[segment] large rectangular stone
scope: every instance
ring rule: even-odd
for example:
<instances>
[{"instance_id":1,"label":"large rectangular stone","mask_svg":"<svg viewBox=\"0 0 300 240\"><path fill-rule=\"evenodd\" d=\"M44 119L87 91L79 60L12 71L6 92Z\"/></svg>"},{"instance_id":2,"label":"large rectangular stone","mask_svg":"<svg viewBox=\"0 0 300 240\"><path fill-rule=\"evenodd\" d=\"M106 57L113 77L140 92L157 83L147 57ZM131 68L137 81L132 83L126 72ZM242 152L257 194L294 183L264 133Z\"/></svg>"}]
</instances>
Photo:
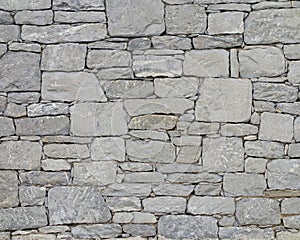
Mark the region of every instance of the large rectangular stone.
<instances>
[{"instance_id":1,"label":"large rectangular stone","mask_svg":"<svg viewBox=\"0 0 300 240\"><path fill-rule=\"evenodd\" d=\"M242 36L243 35L220 35L212 36L204 35L200 35L194 38L193 39L193 44L195 49L205 49L224 48L230 48L237 47L241 46L243 41Z\"/></svg>"},{"instance_id":2,"label":"large rectangular stone","mask_svg":"<svg viewBox=\"0 0 300 240\"><path fill-rule=\"evenodd\" d=\"M283 157L284 153L284 145L280 143L275 142L261 141L246 141L245 144L245 149L246 153L248 156L259 157L274 158L278 158Z\"/></svg>"},{"instance_id":3,"label":"large rectangular stone","mask_svg":"<svg viewBox=\"0 0 300 240\"><path fill-rule=\"evenodd\" d=\"M182 197L156 197L154 198L147 198L143 200L143 204L144 210L145 212L162 213L169 213L173 214L184 213L186 208L186 199Z\"/></svg>"},{"instance_id":4,"label":"large rectangular stone","mask_svg":"<svg viewBox=\"0 0 300 240\"><path fill-rule=\"evenodd\" d=\"M4 0L0 0L0 3L1 9L8 11L23 10L32 10L43 9L47 9L51 8L51 0L8 0L10 1Z\"/></svg>"},{"instance_id":5,"label":"large rectangular stone","mask_svg":"<svg viewBox=\"0 0 300 240\"><path fill-rule=\"evenodd\" d=\"M248 239L257 240L262 239L260 240L267 239L274 239L274 232L272 228L267 228L263 229L256 227L251 226L253 227L221 227L219 230L219 237L222 239Z\"/></svg>"},{"instance_id":6,"label":"large rectangular stone","mask_svg":"<svg viewBox=\"0 0 300 240\"><path fill-rule=\"evenodd\" d=\"M90 157L90 151L87 145L83 144L46 144L48 145L44 145L44 153L47 157L52 158L75 159L85 159L89 157Z\"/></svg>"},{"instance_id":7,"label":"large rectangular stone","mask_svg":"<svg viewBox=\"0 0 300 240\"><path fill-rule=\"evenodd\" d=\"M70 182L70 173L61 171L57 172L53 172L37 171L31 171L29 172L20 172L19 175L20 183L26 185L40 185L45 186L43 185L52 186L61 186L68 185Z\"/></svg>"},{"instance_id":8,"label":"large rectangular stone","mask_svg":"<svg viewBox=\"0 0 300 240\"><path fill-rule=\"evenodd\" d=\"M55 11L54 20L55 22L62 23L105 23L106 21L106 17L104 12L90 11L85 11L87 12L82 11L78 12L58 11Z\"/></svg>"}]
</instances>

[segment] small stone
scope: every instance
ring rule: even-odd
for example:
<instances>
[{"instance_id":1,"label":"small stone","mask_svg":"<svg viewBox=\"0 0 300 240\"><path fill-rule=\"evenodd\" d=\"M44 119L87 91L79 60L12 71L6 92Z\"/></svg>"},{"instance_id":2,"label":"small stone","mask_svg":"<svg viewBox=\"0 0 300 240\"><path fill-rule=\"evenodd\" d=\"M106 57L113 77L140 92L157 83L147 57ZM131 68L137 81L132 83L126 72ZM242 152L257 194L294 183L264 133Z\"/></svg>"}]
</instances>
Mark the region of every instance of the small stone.
<instances>
[{"instance_id":1,"label":"small stone","mask_svg":"<svg viewBox=\"0 0 300 240\"><path fill-rule=\"evenodd\" d=\"M19 194L20 202L22 207L29 206L40 206L44 204L45 200L46 192L46 188L42 187L30 186L20 186L19 189Z\"/></svg>"},{"instance_id":2,"label":"small stone","mask_svg":"<svg viewBox=\"0 0 300 240\"><path fill-rule=\"evenodd\" d=\"M251 6L250 4L236 3L226 3L222 4L215 4L209 5L207 9L211 11L225 11L223 10L230 11L237 11L250 12L251 10ZM223 1L226 2L228 1ZM234 2L233 0L232 2ZM245 2L247 2L246 0Z\"/></svg>"},{"instance_id":3,"label":"small stone","mask_svg":"<svg viewBox=\"0 0 300 240\"><path fill-rule=\"evenodd\" d=\"M93 225L80 225L76 226L71 229L72 236L79 237L79 239L83 239L100 238L111 238L120 236L122 233L122 228L120 225L116 224L95 224Z\"/></svg>"},{"instance_id":4,"label":"small stone","mask_svg":"<svg viewBox=\"0 0 300 240\"><path fill-rule=\"evenodd\" d=\"M10 136L15 134L15 128L13 122L14 121L10 118L4 117L0 117L0 127L1 125L0 133L0 137L6 136Z\"/></svg>"},{"instance_id":5,"label":"small stone","mask_svg":"<svg viewBox=\"0 0 300 240\"><path fill-rule=\"evenodd\" d=\"M176 125L177 121L177 117L176 116L166 115L156 115L152 114L154 115L145 115L132 118L128 126L129 129L152 129L163 130L161 129L168 130L173 129Z\"/></svg>"},{"instance_id":6,"label":"small stone","mask_svg":"<svg viewBox=\"0 0 300 240\"><path fill-rule=\"evenodd\" d=\"M280 232L279 232L276 234L277 238L277 240L288 240L286 239L292 240L296 240L300 238L300 232L292 232L286 231L282 231Z\"/></svg>"},{"instance_id":7,"label":"small stone","mask_svg":"<svg viewBox=\"0 0 300 240\"><path fill-rule=\"evenodd\" d=\"M85 11L75 12L59 11L55 11L54 20L55 22L62 23L105 23L106 21L105 13L103 12L95 12L89 11L83 12Z\"/></svg>"},{"instance_id":8,"label":"small stone","mask_svg":"<svg viewBox=\"0 0 300 240\"><path fill-rule=\"evenodd\" d=\"M300 44L293 44L289 45L284 45L284 54L286 58L292 60L296 60L300 59Z\"/></svg>"},{"instance_id":9,"label":"small stone","mask_svg":"<svg viewBox=\"0 0 300 240\"><path fill-rule=\"evenodd\" d=\"M295 119L294 126L294 137L297 142L300 142L300 117L298 117Z\"/></svg>"},{"instance_id":10,"label":"small stone","mask_svg":"<svg viewBox=\"0 0 300 240\"><path fill-rule=\"evenodd\" d=\"M220 13L212 13L208 15L208 31L209 35L220 34L230 34L243 33L244 29L244 21L243 23L244 13L242 12L222 12Z\"/></svg>"},{"instance_id":11,"label":"small stone","mask_svg":"<svg viewBox=\"0 0 300 240\"><path fill-rule=\"evenodd\" d=\"M46 144L48 145L44 145L44 153L47 157L54 158L58 158L75 159L77 158L82 159L90 157L89 149L87 145L75 144Z\"/></svg>"},{"instance_id":12,"label":"small stone","mask_svg":"<svg viewBox=\"0 0 300 240\"><path fill-rule=\"evenodd\" d=\"M140 224L147 223L156 223L157 221L154 214L141 212L123 212L119 213L115 213L113 218L113 222L120 223L136 223Z\"/></svg>"},{"instance_id":13,"label":"small stone","mask_svg":"<svg viewBox=\"0 0 300 240\"><path fill-rule=\"evenodd\" d=\"M199 183L195 188L195 195L206 196L219 196L221 192L221 184L211 183Z\"/></svg>"},{"instance_id":14,"label":"small stone","mask_svg":"<svg viewBox=\"0 0 300 240\"><path fill-rule=\"evenodd\" d=\"M70 175L69 173L60 171L61 172L53 172L35 171L31 171L29 172L25 172L19 173L19 176L21 184L30 185L55 186L57 185L60 186L68 185L70 182Z\"/></svg>"},{"instance_id":15,"label":"small stone","mask_svg":"<svg viewBox=\"0 0 300 240\"><path fill-rule=\"evenodd\" d=\"M52 225L64 224L81 223L97 223L106 222L111 219L111 214L106 203L98 190L94 188L88 187L56 187L49 190L48 197L48 204L50 223ZM76 209L76 211L72 210Z\"/></svg>"},{"instance_id":16,"label":"small stone","mask_svg":"<svg viewBox=\"0 0 300 240\"><path fill-rule=\"evenodd\" d=\"M14 118L25 117L27 114L26 107L24 105L20 105L13 103L8 103L6 107L6 109L4 113L5 116Z\"/></svg>"},{"instance_id":17,"label":"small stone","mask_svg":"<svg viewBox=\"0 0 300 240\"><path fill-rule=\"evenodd\" d=\"M289 62L289 63L288 80L294 85L300 85L300 70L299 72L300 65L300 61L291 61L293 62Z\"/></svg>"},{"instance_id":18,"label":"small stone","mask_svg":"<svg viewBox=\"0 0 300 240\"><path fill-rule=\"evenodd\" d=\"M279 202L274 199L252 198L245 198L238 201L236 208L236 215L237 219L241 225L275 225L280 224L280 211Z\"/></svg>"},{"instance_id":19,"label":"small stone","mask_svg":"<svg viewBox=\"0 0 300 240\"><path fill-rule=\"evenodd\" d=\"M281 208L282 214L300 214L300 198L284 198L281 204Z\"/></svg>"},{"instance_id":20,"label":"small stone","mask_svg":"<svg viewBox=\"0 0 300 240\"><path fill-rule=\"evenodd\" d=\"M29 234L27 235L20 235L12 236L12 240L56 240L56 236L53 234Z\"/></svg>"},{"instance_id":21,"label":"small stone","mask_svg":"<svg viewBox=\"0 0 300 240\"><path fill-rule=\"evenodd\" d=\"M300 159L277 159L272 161L267 164L267 168L268 184L269 188L274 189L287 190L285 189L299 190L300 188L300 177L298 173L299 173L300 167Z\"/></svg>"},{"instance_id":22,"label":"small stone","mask_svg":"<svg viewBox=\"0 0 300 240\"><path fill-rule=\"evenodd\" d=\"M185 52L185 59L183 63L183 73L188 76L207 77L228 77L229 73L229 53L225 50L193 50Z\"/></svg>"},{"instance_id":23,"label":"small stone","mask_svg":"<svg viewBox=\"0 0 300 240\"><path fill-rule=\"evenodd\" d=\"M199 146L181 146L178 150L177 155L176 162L181 163L196 163L200 161L201 152L202 148Z\"/></svg>"},{"instance_id":24,"label":"small stone","mask_svg":"<svg viewBox=\"0 0 300 240\"><path fill-rule=\"evenodd\" d=\"M261 141L246 141L245 144L245 150L247 155L250 156L257 157L274 158L278 158L283 157L284 153L284 145L280 143L275 142Z\"/></svg>"},{"instance_id":25,"label":"small stone","mask_svg":"<svg viewBox=\"0 0 300 240\"><path fill-rule=\"evenodd\" d=\"M125 224L127 225L123 225L123 230L124 232L129 234L133 236L144 236L142 237L151 236L155 236L156 234L156 230L155 226L151 225L141 224Z\"/></svg>"},{"instance_id":26,"label":"small stone","mask_svg":"<svg viewBox=\"0 0 300 240\"><path fill-rule=\"evenodd\" d=\"M91 147L91 154L92 160L99 160L103 161L104 160L108 160L125 161L125 142L122 138L112 137L107 137L103 138L97 138L93 140Z\"/></svg>"},{"instance_id":27,"label":"small stone","mask_svg":"<svg viewBox=\"0 0 300 240\"><path fill-rule=\"evenodd\" d=\"M182 37L174 36L154 36L150 39L152 40L153 47L159 49L172 49L189 50L192 48L191 39Z\"/></svg>"},{"instance_id":28,"label":"small stone","mask_svg":"<svg viewBox=\"0 0 300 240\"><path fill-rule=\"evenodd\" d=\"M214 172L233 172L242 171L244 167L244 150L242 140L239 138L227 138L221 137L219 138L205 138L203 141L203 155L202 153L203 168L205 171Z\"/></svg>"},{"instance_id":29,"label":"small stone","mask_svg":"<svg viewBox=\"0 0 300 240\"><path fill-rule=\"evenodd\" d=\"M111 197L106 200L111 211L115 212L126 211L140 211L142 207L141 206L141 201L136 197Z\"/></svg>"},{"instance_id":30,"label":"small stone","mask_svg":"<svg viewBox=\"0 0 300 240\"><path fill-rule=\"evenodd\" d=\"M13 18L10 14L9 12L1 11L0 12L0 24L8 24L13 23Z\"/></svg>"},{"instance_id":31,"label":"small stone","mask_svg":"<svg viewBox=\"0 0 300 240\"><path fill-rule=\"evenodd\" d=\"M293 137L293 124L294 120L293 116L284 114L270 113L264 112L261 116L261 123L259 133L259 139L264 140L276 141L285 142L291 142L291 141ZM276 129L275 131L273 130Z\"/></svg>"},{"instance_id":32,"label":"small stone","mask_svg":"<svg viewBox=\"0 0 300 240\"><path fill-rule=\"evenodd\" d=\"M202 173L193 174L179 173L175 173L173 174L169 174L167 178L167 182L168 181L171 183L192 183L207 182L214 183L222 181L222 177L216 174Z\"/></svg>"},{"instance_id":33,"label":"small stone","mask_svg":"<svg viewBox=\"0 0 300 240\"><path fill-rule=\"evenodd\" d=\"M152 183L163 182L164 180L164 175L160 173L154 172L141 172L137 173L131 173L125 174L124 178L124 182L141 183Z\"/></svg>"},{"instance_id":34,"label":"small stone","mask_svg":"<svg viewBox=\"0 0 300 240\"><path fill-rule=\"evenodd\" d=\"M125 50L127 47L127 42L123 42L123 40L121 40L121 43L119 38L118 38L114 40L116 41L112 41L115 39L108 39L106 42L105 40L93 42L88 44L88 48L91 49L106 49L121 50ZM87 13L89 13L88 11Z\"/></svg>"},{"instance_id":35,"label":"small stone","mask_svg":"<svg viewBox=\"0 0 300 240\"><path fill-rule=\"evenodd\" d=\"M14 17L16 24L20 24L25 25L23 24L34 25L47 25L52 24L53 20L53 12L50 10L46 10L48 11L23 11L17 12L15 16Z\"/></svg>"},{"instance_id":36,"label":"small stone","mask_svg":"<svg viewBox=\"0 0 300 240\"><path fill-rule=\"evenodd\" d=\"M0 188L1 192L0 199L0 208L17 207L19 204L18 185L18 179L16 171L7 171L1 170L0 173ZM1 236L0 234L0 238L1 240Z\"/></svg>"},{"instance_id":37,"label":"small stone","mask_svg":"<svg viewBox=\"0 0 300 240\"><path fill-rule=\"evenodd\" d=\"M40 93L34 92L20 92L16 93L12 92L8 94L8 101L21 104L19 103L34 103L38 102L40 97Z\"/></svg>"},{"instance_id":38,"label":"small stone","mask_svg":"<svg viewBox=\"0 0 300 240\"><path fill-rule=\"evenodd\" d=\"M217 220L210 216L199 216L177 215L168 215L160 217L158 224L158 234L166 238L173 239L191 239L195 238L202 239L212 239L217 238L218 227L217 226Z\"/></svg>"},{"instance_id":39,"label":"small stone","mask_svg":"<svg viewBox=\"0 0 300 240\"><path fill-rule=\"evenodd\" d=\"M5 96L0 96L0 112L4 112L6 108L7 104L7 97Z\"/></svg>"},{"instance_id":40,"label":"small stone","mask_svg":"<svg viewBox=\"0 0 300 240\"><path fill-rule=\"evenodd\" d=\"M283 223L286 228L289 228L300 229L300 216L287 216L289 217L284 217L283 219Z\"/></svg>"},{"instance_id":41,"label":"small stone","mask_svg":"<svg viewBox=\"0 0 300 240\"><path fill-rule=\"evenodd\" d=\"M108 80L125 79L132 79L133 77L133 72L131 68L109 68L107 69L102 69L98 70L97 77L100 80Z\"/></svg>"},{"instance_id":42,"label":"small stone","mask_svg":"<svg viewBox=\"0 0 300 240\"><path fill-rule=\"evenodd\" d=\"M43 116L48 115L61 115L61 114L65 115L69 114L69 108L68 104L60 103L42 103L38 104L32 104L27 107L28 116L31 117Z\"/></svg>"},{"instance_id":43,"label":"small stone","mask_svg":"<svg viewBox=\"0 0 300 240\"><path fill-rule=\"evenodd\" d=\"M239 59L240 67L240 74L242 78L270 77L279 76L285 72L285 61L284 56L282 52L279 48L271 46L266 46L264 47L256 47L248 49L240 50L238 55ZM274 63L278 67L274 68Z\"/></svg>"},{"instance_id":44,"label":"small stone","mask_svg":"<svg viewBox=\"0 0 300 240\"><path fill-rule=\"evenodd\" d=\"M237 136L244 136L248 135L257 134L258 133L258 129L256 126L248 124L226 124L221 126L221 132L220 132L222 136L230 136L228 137Z\"/></svg>"},{"instance_id":45,"label":"small stone","mask_svg":"<svg viewBox=\"0 0 300 240\"><path fill-rule=\"evenodd\" d=\"M182 197L157 197L153 198L147 198L143 200L144 211L148 212L157 213L171 213L173 214L184 213L186 208L186 199Z\"/></svg>"},{"instance_id":46,"label":"small stone","mask_svg":"<svg viewBox=\"0 0 300 240\"><path fill-rule=\"evenodd\" d=\"M75 1L75 2L72 0L53 0L53 9L56 10L74 10L72 11L84 10L88 11L89 10L104 10L104 1L102 0L83 0Z\"/></svg>"},{"instance_id":47,"label":"small stone","mask_svg":"<svg viewBox=\"0 0 300 240\"><path fill-rule=\"evenodd\" d=\"M15 25L0 25L0 42L7 42L5 43L12 41L18 41L18 40L20 37L20 27ZM2 6L0 2L1 8Z\"/></svg>"},{"instance_id":48,"label":"small stone","mask_svg":"<svg viewBox=\"0 0 300 240\"><path fill-rule=\"evenodd\" d=\"M131 40L128 43L128 50L135 50L139 49L141 50L145 49L149 49L151 45L151 42L149 38L135 38Z\"/></svg>"},{"instance_id":49,"label":"small stone","mask_svg":"<svg viewBox=\"0 0 300 240\"><path fill-rule=\"evenodd\" d=\"M277 104L276 109L279 113L280 112L291 114L300 115L300 104L299 102L296 102L292 103L281 103Z\"/></svg>"},{"instance_id":50,"label":"small stone","mask_svg":"<svg viewBox=\"0 0 300 240\"><path fill-rule=\"evenodd\" d=\"M263 158L252 158L250 157L245 160L245 170L246 172L255 173L264 173L266 170L266 165L268 160Z\"/></svg>"},{"instance_id":51,"label":"small stone","mask_svg":"<svg viewBox=\"0 0 300 240\"><path fill-rule=\"evenodd\" d=\"M129 196L134 196L138 197L140 196L142 197L149 196L151 191L151 185L147 184L126 183L125 183L121 183L123 184L112 184L106 187L103 191L103 195L108 196L120 196L124 197Z\"/></svg>"},{"instance_id":52,"label":"small stone","mask_svg":"<svg viewBox=\"0 0 300 240\"><path fill-rule=\"evenodd\" d=\"M31 43L22 43L14 42L9 45L9 50L12 51L25 51L30 52L39 53L43 50L41 50L41 46L39 44Z\"/></svg>"},{"instance_id":53,"label":"small stone","mask_svg":"<svg viewBox=\"0 0 300 240\"><path fill-rule=\"evenodd\" d=\"M194 122L190 125L189 130L189 134L194 135L202 135L213 134L218 133L220 124L218 123L210 123L198 122Z\"/></svg>"},{"instance_id":54,"label":"small stone","mask_svg":"<svg viewBox=\"0 0 300 240\"><path fill-rule=\"evenodd\" d=\"M71 170L71 166L66 160L54 159L45 159L47 160L42 160L41 166L44 171L66 171Z\"/></svg>"},{"instance_id":55,"label":"small stone","mask_svg":"<svg viewBox=\"0 0 300 240\"><path fill-rule=\"evenodd\" d=\"M125 171L137 172L152 171L153 169L151 164L143 163L142 163L125 162L120 164L120 168Z\"/></svg>"},{"instance_id":56,"label":"small stone","mask_svg":"<svg viewBox=\"0 0 300 240\"><path fill-rule=\"evenodd\" d=\"M138 0L106 0L106 7L108 22L108 29L110 36L118 36L133 37L142 36L159 35L165 30L164 17L164 7L163 3L159 0L146 0L142 2ZM127 14L120 17L125 11Z\"/></svg>"},{"instance_id":57,"label":"small stone","mask_svg":"<svg viewBox=\"0 0 300 240\"><path fill-rule=\"evenodd\" d=\"M262 229L257 227L235 227L223 228L222 226L219 230L219 237L222 239L274 239L274 233L273 229L269 228Z\"/></svg>"},{"instance_id":58,"label":"small stone","mask_svg":"<svg viewBox=\"0 0 300 240\"><path fill-rule=\"evenodd\" d=\"M195 146L199 147L200 146L202 141L202 137L196 136L181 136L179 137L172 137L171 140L174 145L179 146Z\"/></svg>"},{"instance_id":59,"label":"small stone","mask_svg":"<svg viewBox=\"0 0 300 240\"><path fill-rule=\"evenodd\" d=\"M165 173L186 173L190 172L193 173L198 173L202 171L202 166L187 164L176 163L173 163L169 164L162 164L156 165L156 169L158 172Z\"/></svg>"},{"instance_id":60,"label":"small stone","mask_svg":"<svg viewBox=\"0 0 300 240\"><path fill-rule=\"evenodd\" d=\"M179 34L204 33L206 26L206 18L205 9L199 5L193 4L187 5L166 5L166 32L169 34ZM189 18L185 17L189 14Z\"/></svg>"},{"instance_id":61,"label":"small stone","mask_svg":"<svg viewBox=\"0 0 300 240\"><path fill-rule=\"evenodd\" d=\"M194 187L193 185L189 185L173 184L160 184L158 185L153 187L153 192L156 194L154 195L162 196L160 195L173 196L188 196L193 191Z\"/></svg>"},{"instance_id":62,"label":"small stone","mask_svg":"<svg viewBox=\"0 0 300 240\"><path fill-rule=\"evenodd\" d=\"M148 139L157 140L161 140L165 141L169 139L169 137L165 132L150 130L133 130L129 132L130 135L139 139Z\"/></svg>"},{"instance_id":63,"label":"small stone","mask_svg":"<svg viewBox=\"0 0 300 240\"><path fill-rule=\"evenodd\" d=\"M10 232L0 232L0 239L3 240L10 240L11 239L10 236Z\"/></svg>"},{"instance_id":64,"label":"small stone","mask_svg":"<svg viewBox=\"0 0 300 240\"><path fill-rule=\"evenodd\" d=\"M193 44L195 49L205 49L224 48L230 48L237 47L241 46L243 41L242 36L243 35L222 35L212 36L204 35L200 35L194 38L193 39Z\"/></svg>"},{"instance_id":65,"label":"small stone","mask_svg":"<svg viewBox=\"0 0 300 240\"><path fill-rule=\"evenodd\" d=\"M51 8L51 0L21 0L23 1L15 0L7 1L5 0L1 0L0 3L2 9L7 11L22 10L28 9L29 10L47 9Z\"/></svg>"},{"instance_id":66,"label":"small stone","mask_svg":"<svg viewBox=\"0 0 300 240\"><path fill-rule=\"evenodd\" d=\"M290 144L289 147L288 155L291 157L300 157L300 143L296 144Z\"/></svg>"},{"instance_id":67,"label":"small stone","mask_svg":"<svg viewBox=\"0 0 300 240\"><path fill-rule=\"evenodd\" d=\"M227 226L228 227L233 226L235 221L235 217L231 216L222 216L222 218L218 221L218 225L221 227Z\"/></svg>"}]
</instances>

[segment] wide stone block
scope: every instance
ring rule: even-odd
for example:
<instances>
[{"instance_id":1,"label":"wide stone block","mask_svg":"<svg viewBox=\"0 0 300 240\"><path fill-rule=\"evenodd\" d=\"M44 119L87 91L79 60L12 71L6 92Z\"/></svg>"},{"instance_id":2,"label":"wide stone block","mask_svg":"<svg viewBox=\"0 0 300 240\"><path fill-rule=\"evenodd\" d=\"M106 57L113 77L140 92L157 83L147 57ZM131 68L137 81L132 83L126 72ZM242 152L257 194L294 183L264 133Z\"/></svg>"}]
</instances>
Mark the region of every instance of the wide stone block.
<instances>
[{"instance_id":1,"label":"wide stone block","mask_svg":"<svg viewBox=\"0 0 300 240\"><path fill-rule=\"evenodd\" d=\"M51 0L12 0L8 1L4 0L0 0L0 3L1 9L8 11L23 10L32 10L43 9L47 9L51 8Z\"/></svg>"},{"instance_id":2,"label":"wide stone block","mask_svg":"<svg viewBox=\"0 0 300 240\"><path fill-rule=\"evenodd\" d=\"M222 239L258 239L274 239L274 233L273 229L269 228L262 229L257 227L221 227L219 230L219 237Z\"/></svg>"},{"instance_id":3,"label":"wide stone block","mask_svg":"<svg viewBox=\"0 0 300 240\"><path fill-rule=\"evenodd\" d=\"M16 24L25 25L25 24L32 25L49 25L53 23L53 13L51 10L48 10L44 11L20 11L16 13L14 17Z\"/></svg>"},{"instance_id":4,"label":"wide stone block","mask_svg":"<svg viewBox=\"0 0 300 240\"><path fill-rule=\"evenodd\" d=\"M111 214L108 208L107 204L98 190L94 188L88 187L56 187L49 190L48 197L48 204L50 224L53 225L65 224L82 223L100 223L109 221L111 218Z\"/></svg>"},{"instance_id":5,"label":"wide stone block","mask_svg":"<svg viewBox=\"0 0 300 240\"><path fill-rule=\"evenodd\" d=\"M91 156L92 160L108 160L125 161L125 143L124 139L116 137L106 137L104 138L97 138L93 140L91 147Z\"/></svg>"},{"instance_id":6,"label":"wide stone block","mask_svg":"<svg viewBox=\"0 0 300 240\"><path fill-rule=\"evenodd\" d=\"M19 204L18 185L18 181L17 172L15 171L6 171L2 170L4 171L0 171L0 193L1 191L0 200L0 208L17 207Z\"/></svg>"},{"instance_id":7,"label":"wide stone block","mask_svg":"<svg viewBox=\"0 0 300 240\"><path fill-rule=\"evenodd\" d=\"M96 239L107 238L111 239L120 236L122 233L122 227L118 224L95 224L91 225L79 225L71 228L71 232L74 237L78 237L80 239Z\"/></svg>"},{"instance_id":8,"label":"wide stone block","mask_svg":"<svg viewBox=\"0 0 300 240\"><path fill-rule=\"evenodd\" d=\"M108 196L118 196L122 197L131 196L135 196L139 197L140 196L142 197L149 196L151 192L151 186L150 184L130 183L124 183L120 184L112 184L108 186L102 191L103 195Z\"/></svg>"},{"instance_id":9,"label":"wide stone block","mask_svg":"<svg viewBox=\"0 0 300 240\"><path fill-rule=\"evenodd\" d=\"M69 113L69 105L64 103L36 103L38 104L34 104L28 105L27 110L27 114L29 117L48 116L64 115L68 115Z\"/></svg>"},{"instance_id":10,"label":"wide stone block","mask_svg":"<svg viewBox=\"0 0 300 240\"><path fill-rule=\"evenodd\" d=\"M21 206L41 206L44 204L46 195L46 188L42 187L32 186L20 186L19 189L19 195Z\"/></svg>"},{"instance_id":11,"label":"wide stone block","mask_svg":"<svg viewBox=\"0 0 300 240\"><path fill-rule=\"evenodd\" d=\"M154 48L161 49L171 49L190 50L192 47L191 40L188 38L174 36L170 36L164 35L166 36L155 36L151 38L152 43Z\"/></svg>"},{"instance_id":12,"label":"wide stone block","mask_svg":"<svg viewBox=\"0 0 300 240\"><path fill-rule=\"evenodd\" d=\"M148 212L159 213L171 213L173 214L184 213L186 208L186 199L182 197L157 197L153 198L147 198L143 200L144 211Z\"/></svg>"},{"instance_id":13,"label":"wide stone block","mask_svg":"<svg viewBox=\"0 0 300 240\"><path fill-rule=\"evenodd\" d=\"M0 42L9 43L7 42L14 41L18 41L20 37L20 27L15 25L0 25Z\"/></svg>"},{"instance_id":14,"label":"wide stone block","mask_svg":"<svg viewBox=\"0 0 300 240\"><path fill-rule=\"evenodd\" d=\"M222 12L220 13L210 13L208 17L208 31L209 35L220 34L232 34L243 33L244 29L244 21L243 23L244 13L242 12Z\"/></svg>"},{"instance_id":15,"label":"wide stone block","mask_svg":"<svg viewBox=\"0 0 300 240\"><path fill-rule=\"evenodd\" d=\"M104 10L104 0L76 0L78 1L70 0L53 0L53 9L56 10L65 10L80 11L99 10Z\"/></svg>"},{"instance_id":16,"label":"wide stone block","mask_svg":"<svg viewBox=\"0 0 300 240\"><path fill-rule=\"evenodd\" d=\"M135 37L140 36L159 35L165 30L164 17L164 6L161 0L145 0L142 2L138 0L106 0L106 7L108 22L108 29L110 36L116 36Z\"/></svg>"},{"instance_id":17,"label":"wide stone block","mask_svg":"<svg viewBox=\"0 0 300 240\"><path fill-rule=\"evenodd\" d=\"M152 236L152 237L156 235L156 229L154 225L142 224L125 224L127 225L123 225L123 231L126 233L131 235L132 236L136 236L137 238L142 237L148 237Z\"/></svg>"},{"instance_id":18,"label":"wide stone block","mask_svg":"<svg viewBox=\"0 0 300 240\"><path fill-rule=\"evenodd\" d=\"M257 134L258 130L258 127L253 125L247 124L224 124L226 125L222 125L221 128L220 132L222 136L230 136L228 137L236 136L240 136L253 135Z\"/></svg>"},{"instance_id":19,"label":"wide stone block","mask_svg":"<svg viewBox=\"0 0 300 240\"><path fill-rule=\"evenodd\" d=\"M127 124L126 113L123 107L123 103L119 102L111 102L109 103L85 103L75 104L71 109L71 131L74 135L81 136L93 136L122 135L128 133Z\"/></svg>"},{"instance_id":20,"label":"wide stone block","mask_svg":"<svg viewBox=\"0 0 300 240\"><path fill-rule=\"evenodd\" d=\"M90 151L87 145L79 144L46 144L48 145L44 145L44 153L47 157L52 158L56 158L56 159L60 158L67 159L85 159L89 157L90 157Z\"/></svg>"},{"instance_id":21,"label":"wide stone block","mask_svg":"<svg viewBox=\"0 0 300 240\"><path fill-rule=\"evenodd\" d=\"M54 20L55 22L62 23L105 23L106 21L106 16L104 12L92 11L85 11L75 12L59 11L55 11Z\"/></svg>"},{"instance_id":22,"label":"wide stone block","mask_svg":"<svg viewBox=\"0 0 300 240\"><path fill-rule=\"evenodd\" d=\"M111 197L106 200L111 211L115 212L130 211L141 211L142 208L140 199L136 197Z\"/></svg>"},{"instance_id":23,"label":"wide stone block","mask_svg":"<svg viewBox=\"0 0 300 240\"><path fill-rule=\"evenodd\" d=\"M193 44L195 49L206 49L225 48L230 48L237 47L241 46L243 41L242 36L242 35L238 34L240 35L234 34L236 35L217 35L213 36L205 35L200 35L194 38L193 39Z\"/></svg>"},{"instance_id":24,"label":"wide stone block","mask_svg":"<svg viewBox=\"0 0 300 240\"><path fill-rule=\"evenodd\" d=\"M252 86L250 80L222 79L205 79L203 83L200 86L199 97L196 103L196 111L195 109L196 120L200 121L213 122L244 122L249 120L251 115L252 97Z\"/></svg>"},{"instance_id":25,"label":"wide stone block","mask_svg":"<svg viewBox=\"0 0 300 240\"><path fill-rule=\"evenodd\" d=\"M250 156L257 157L274 158L278 158L283 157L284 153L284 146L282 143L263 141L246 141L245 144L245 150L247 155Z\"/></svg>"},{"instance_id":26,"label":"wide stone block","mask_svg":"<svg viewBox=\"0 0 300 240\"><path fill-rule=\"evenodd\" d=\"M55 186L64 186L70 184L70 173L61 171L57 172L53 172L37 171L31 171L29 172L20 172L19 175L20 183L24 185L28 185Z\"/></svg>"},{"instance_id":27,"label":"wide stone block","mask_svg":"<svg viewBox=\"0 0 300 240\"><path fill-rule=\"evenodd\" d=\"M169 130L173 129L176 125L178 118L175 116L165 115L161 115L154 114L150 115L147 115L139 116L132 118L128 126L130 130L131 129L150 129L155 130L155 129L159 130L166 129L164 130Z\"/></svg>"}]
</instances>

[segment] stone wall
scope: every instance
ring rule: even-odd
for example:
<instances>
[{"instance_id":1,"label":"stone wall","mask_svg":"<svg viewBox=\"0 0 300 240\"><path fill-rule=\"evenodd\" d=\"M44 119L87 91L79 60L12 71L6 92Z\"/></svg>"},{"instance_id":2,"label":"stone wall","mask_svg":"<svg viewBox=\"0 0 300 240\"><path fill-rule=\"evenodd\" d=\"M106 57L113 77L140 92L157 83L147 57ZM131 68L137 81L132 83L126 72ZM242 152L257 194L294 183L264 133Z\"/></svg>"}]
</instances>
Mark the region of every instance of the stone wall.
<instances>
[{"instance_id":1,"label":"stone wall","mask_svg":"<svg viewBox=\"0 0 300 240\"><path fill-rule=\"evenodd\" d=\"M300 238L300 27L300 1L221 0L0 0L0 225L0 240L111 239L254 239L296 240Z\"/></svg>"}]
</instances>

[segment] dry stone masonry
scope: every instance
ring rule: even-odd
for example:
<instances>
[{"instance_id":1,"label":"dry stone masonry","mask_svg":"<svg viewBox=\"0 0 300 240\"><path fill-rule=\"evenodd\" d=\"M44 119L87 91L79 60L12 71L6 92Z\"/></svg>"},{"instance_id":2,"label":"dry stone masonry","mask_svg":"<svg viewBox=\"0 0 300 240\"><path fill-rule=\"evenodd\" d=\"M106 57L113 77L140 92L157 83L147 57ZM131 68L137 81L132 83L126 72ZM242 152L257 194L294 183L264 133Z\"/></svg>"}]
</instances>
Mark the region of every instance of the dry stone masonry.
<instances>
[{"instance_id":1,"label":"dry stone masonry","mask_svg":"<svg viewBox=\"0 0 300 240\"><path fill-rule=\"evenodd\" d=\"M70 240L93 239L162 240L222 239L242 240L300 240L300 1L288 0L0 0L0 240Z\"/></svg>"}]
</instances>

